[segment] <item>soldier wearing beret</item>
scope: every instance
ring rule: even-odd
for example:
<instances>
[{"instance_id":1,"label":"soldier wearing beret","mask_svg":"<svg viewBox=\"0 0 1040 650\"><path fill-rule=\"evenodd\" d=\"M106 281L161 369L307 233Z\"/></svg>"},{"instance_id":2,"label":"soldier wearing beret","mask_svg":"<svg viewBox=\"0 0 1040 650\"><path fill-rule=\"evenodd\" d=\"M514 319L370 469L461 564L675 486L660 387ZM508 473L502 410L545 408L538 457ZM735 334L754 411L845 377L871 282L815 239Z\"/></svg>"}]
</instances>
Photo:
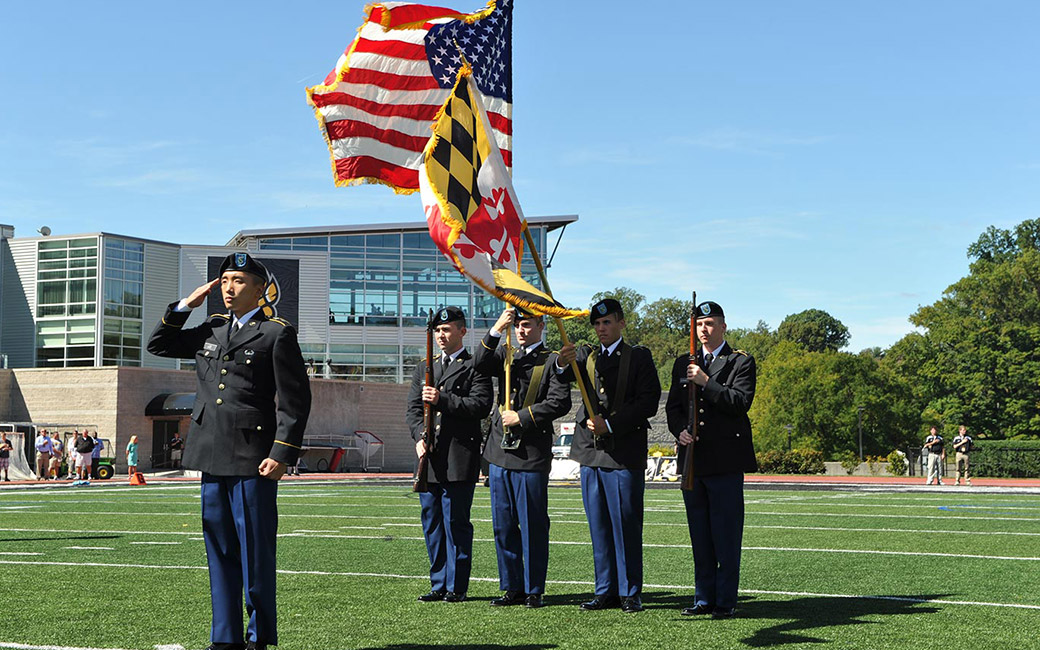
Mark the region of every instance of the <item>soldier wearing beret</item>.
<instances>
[{"instance_id":1,"label":"soldier wearing beret","mask_svg":"<svg viewBox=\"0 0 1040 650\"><path fill-rule=\"evenodd\" d=\"M737 599L744 511L743 488L744 473L757 471L748 415L755 393L756 371L754 359L742 351L735 351L725 342L726 324L723 310L716 302L698 304L697 336L702 345L697 356L680 355L673 364L671 386L666 404L668 427L680 444L678 463L681 468L692 441L694 452L694 488L683 493L695 563L695 604L681 612L685 615L711 614L715 618L728 618L734 616ZM689 382L694 384L698 393L698 435L695 441L688 432Z\"/></svg>"},{"instance_id":2,"label":"soldier wearing beret","mask_svg":"<svg viewBox=\"0 0 1040 650\"><path fill-rule=\"evenodd\" d=\"M480 449L482 439L481 420L489 414L493 403L493 391L490 377L477 371L469 354L462 345L466 331L464 314L458 307L445 307L434 313L431 325L436 343L442 352L434 361L433 385L425 386L425 368L419 365L414 372L408 399L406 419L416 446L417 457L428 454L429 492L420 493L421 519L430 562L431 591L419 597L422 602L462 602L466 599L472 564L473 527L470 518L475 485L479 475ZM424 443L424 404L428 404L434 411L434 440L431 451Z\"/></svg>"},{"instance_id":3,"label":"soldier wearing beret","mask_svg":"<svg viewBox=\"0 0 1040 650\"><path fill-rule=\"evenodd\" d=\"M558 355L546 349L542 340L545 324L543 318L515 309L506 309L476 350L475 361L479 370L498 379L501 415L495 419L483 455L489 464L489 481L494 535L502 596L491 601L492 606L524 605L529 608L541 607L545 587L549 548L548 481L552 459L553 421L569 412L571 407L570 388L553 369ZM510 325L515 325L519 348L507 358L506 346L500 344ZM510 394L506 394L505 363L510 363Z\"/></svg>"},{"instance_id":4,"label":"soldier wearing beret","mask_svg":"<svg viewBox=\"0 0 1040 650\"><path fill-rule=\"evenodd\" d=\"M158 356L194 359L198 381L190 428L184 444L183 467L202 471L201 502L203 531L210 574L212 613L211 650L255 649L277 644L275 596L277 516L276 512L277 482L299 455L312 401L307 373L294 328L287 321L268 317L257 306L268 281L268 270L246 253L233 253L222 262L218 278L199 287L187 298L170 305L148 341L148 351ZM191 310L203 304L210 292L219 286L227 313L214 314L196 328L183 329ZM243 634L243 589L249 624Z\"/></svg>"},{"instance_id":5,"label":"soldier wearing beret","mask_svg":"<svg viewBox=\"0 0 1040 650\"><path fill-rule=\"evenodd\" d=\"M600 344L578 350L570 344L560 350L559 371L565 381L574 381L573 370L565 364L576 361L590 394L594 412L587 412L585 405L579 410L570 457L581 465L580 476L583 503L590 528L594 555L595 597L581 605L582 610L597 610L620 607L624 612L641 612L643 500L647 459L649 419L657 412L662 387L649 349L627 344L622 337L625 322L623 309L617 300L605 299L592 306L590 319Z\"/></svg>"}]
</instances>

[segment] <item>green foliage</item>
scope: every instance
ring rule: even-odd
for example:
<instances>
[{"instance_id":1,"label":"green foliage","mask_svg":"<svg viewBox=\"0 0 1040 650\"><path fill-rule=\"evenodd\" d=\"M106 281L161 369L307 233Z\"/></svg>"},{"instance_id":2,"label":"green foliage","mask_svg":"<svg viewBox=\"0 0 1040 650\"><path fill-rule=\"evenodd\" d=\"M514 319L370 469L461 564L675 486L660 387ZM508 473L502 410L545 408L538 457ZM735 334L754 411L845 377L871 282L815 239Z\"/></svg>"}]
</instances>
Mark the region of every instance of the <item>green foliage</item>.
<instances>
[{"instance_id":1,"label":"green foliage","mask_svg":"<svg viewBox=\"0 0 1040 650\"><path fill-rule=\"evenodd\" d=\"M772 349L766 362L759 367L756 395L750 413L757 447L762 450L787 448L787 425L792 425L792 445L820 450L826 458L833 458L841 452L858 447L859 425L857 406L863 406L863 440L865 453L877 454L919 443L915 432L919 425L920 412L915 406L910 386L893 371L871 357L835 352L808 352L791 341L780 341Z\"/></svg>"},{"instance_id":2,"label":"green foliage","mask_svg":"<svg viewBox=\"0 0 1040 650\"><path fill-rule=\"evenodd\" d=\"M888 463L887 468L888 473L894 476L905 476L907 473L907 461L905 455L895 450L888 454L887 459Z\"/></svg>"},{"instance_id":3,"label":"green foliage","mask_svg":"<svg viewBox=\"0 0 1040 650\"><path fill-rule=\"evenodd\" d=\"M851 451L847 451L840 454L838 458L842 467L849 475L853 474L860 464L860 460L856 453Z\"/></svg>"},{"instance_id":4,"label":"green foliage","mask_svg":"<svg viewBox=\"0 0 1040 650\"><path fill-rule=\"evenodd\" d=\"M781 323L777 331L777 339L796 342L805 349L812 352L833 351L839 350L847 345L850 335L847 327L838 320L825 311L817 309L810 309L787 316Z\"/></svg>"},{"instance_id":5,"label":"green foliage","mask_svg":"<svg viewBox=\"0 0 1040 650\"><path fill-rule=\"evenodd\" d=\"M649 348L657 366L660 381L664 390L669 388L671 380L670 373L675 358L680 355L689 353L689 337L691 310L691 301L672 298L662 298L647 305L642 311L639 326L640 330L639 334L641 344Z\"/></svg>"},{"instance_id":6,"label":"green foliage","mask_svg":"<svg viewBox=\"0 0 1040 650\"><path fill-rule=\"evenodd\" d=\"M790 451L782 450L770 450L756 453L756 457L758 461L760 473L773 474L800 474L807 475L825 473L825 467L823 454L817 450L807 449L794 449Z\"/></svg>"},{"instance_id":7,"label":"green foliage","mask_svg":"<svg viewBox=\"0 0 1040 650\"><path fill-rule=\"evenodd\" d=\"M946 433L963 422L974 435L992 438L1040 438L1040 400L1035 399L1040 380L1040 218L1022 222L1011 231L990 227L967 251L972 261L969 275L948 287L939 301L921 308L911 318L912 323L925 330L924 334L912 334L895 344L886 356L885 363L894 367L912 386L924 417L942 422Z\"/></svg>"},{"instance_id":8,"label":"green foliage","mask_svg":"<svg viewBox=\"0 0 1040 650\"><path fill-rule=\"evenodd\" d=\"M1000 441L976 440L971 455L971 473L976 476L1029 478L1040 477L1040 440L1004 440Z\"/></svg>"},{"instance_id":9,"label":"green foliage","mask_svg":"<svg viewBox=\"0 0 1040 650\"><path fill-rule=\"evenodd\" d=\"M883 464L887 461L887 457L872 455L868 455L865 459L866 465L867 463L869 473L873 476L877 476L880 472Z\"/></svg>"},{"instance_id":10,"label":"green foliage","mask_svg":"<svg viewBox=\"0 0 1040 650\"><path fill-rule=\"evenodd\" d=\"M760 320L754 329L743 328L732 328L727 330L726 339L734 349L743 350L755 358L756 362L759 366L765 363L772 349L777 343L776 333L770 330L767 324Z\"/></svg>"},{"instance_id":11,"label":"green foliage","mask_svg":"<svg viewBox=\"0 0 1040 650\"><path fill-rule=\"evenodd\" d=\"M659 453L663 456L676 456L676 445L667 445L658 443L648 447L648 457L653 457L655 453Z\"/></svg>"}]
</instances>

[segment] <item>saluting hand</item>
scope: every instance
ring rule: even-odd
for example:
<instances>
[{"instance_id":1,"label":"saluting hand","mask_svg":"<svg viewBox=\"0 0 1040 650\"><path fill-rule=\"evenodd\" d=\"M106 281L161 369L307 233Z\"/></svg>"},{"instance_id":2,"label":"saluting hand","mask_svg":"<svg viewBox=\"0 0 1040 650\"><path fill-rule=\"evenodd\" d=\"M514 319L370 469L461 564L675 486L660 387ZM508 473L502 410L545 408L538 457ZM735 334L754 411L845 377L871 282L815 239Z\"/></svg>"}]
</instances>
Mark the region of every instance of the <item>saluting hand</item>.
<instances>
[{"instance_id":1,"label":"saluting hand","mask_svg":"<svg viewBox=\"0 0 1040 650\"><path fill-rule=\"evenodd\" d=\"M200 286L191 293L186 300L187 300L187 307L193 309L199 307L205 300L212 290L218 286L220 282L220 278L218 278Z\"/></svg>"}]
</instances>

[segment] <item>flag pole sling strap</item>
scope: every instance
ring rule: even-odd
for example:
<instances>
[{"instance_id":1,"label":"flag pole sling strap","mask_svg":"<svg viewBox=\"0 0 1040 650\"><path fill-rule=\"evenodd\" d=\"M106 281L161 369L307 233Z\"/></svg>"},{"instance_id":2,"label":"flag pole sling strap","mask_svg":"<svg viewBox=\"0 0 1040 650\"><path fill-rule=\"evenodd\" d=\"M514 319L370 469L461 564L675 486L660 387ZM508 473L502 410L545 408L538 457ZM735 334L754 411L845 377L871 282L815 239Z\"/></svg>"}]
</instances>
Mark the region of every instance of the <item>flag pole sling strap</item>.
<instances>
[{"instance_id":1,"label":"flag pole sling strap","mask_svg":"<svg viewBox=\"0 0 1040 650\"><path fill-rule=\"evenodd\" d=\"M526 243L530 250L545 293L552 297L552 293L535 244L525 221L523 231ZM570 365L575 376L586 411L591 416L597 412L593 407L589 397L587 389L578 368L576 361L572 361ZM569 345L570 342L560 318L554 317L563 345Z\"/></svg>"}]
</instances>

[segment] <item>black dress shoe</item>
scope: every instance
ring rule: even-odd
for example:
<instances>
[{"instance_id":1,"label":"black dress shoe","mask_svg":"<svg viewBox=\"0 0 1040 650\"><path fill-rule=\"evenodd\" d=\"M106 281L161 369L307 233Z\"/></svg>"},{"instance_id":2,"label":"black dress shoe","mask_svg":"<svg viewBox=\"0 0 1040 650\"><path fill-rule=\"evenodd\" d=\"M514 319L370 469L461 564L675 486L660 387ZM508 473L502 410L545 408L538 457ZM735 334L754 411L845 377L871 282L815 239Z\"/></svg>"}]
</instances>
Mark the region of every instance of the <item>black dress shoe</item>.
<instances>
[{"instance_id":1,"label":"black dress shoe","mask_svg":"<svg viewBox=\"0 0 1040 650\"><path fill-rule=\"evenodd\" d=\"M452 603L465 601L466 597L466 592L450 592L450 591L445 594L443 598L444 602L452 602Z\"/></svg>"},{"instance_id":2,"label":"black dress shoe","mask_svg":"<svg viewBox=\"0 0 1040 650\"><path fill-rule=\"evenodd\" d=\"M523 592L515 591L506 591L502 596L491 600L490 603L491 606L505 606L520 605L525 603L525 595Z\"/></svg>"},{"instance_id":3,"label":"black dress shoe","mask_svg":"<svg viewBox=\"0 0 1040 650\"><path fill-rule=\"evenodd\" d=\"M685 608L681 611L681 615L687 616L706 615L711 614L714 609L713 607L705 604L698 604L692 607Z\"/></svg>"},{"instance_id":4,"label":"black dress shoe","mask_svg":"<svg viewBox=\"0 0 1040 650\"><path fill-rule=\"evenodd\" d=\"M604 609L617 608L622 604L618 596L596 595L593 600L586 602L580 603L580 609L588 611L602 610Z\"/></svg>"},{"instance_id":5,"label":"black dress shoe","mask_svg":"<svg viewBox=\"0 0 1040 650\"><path fill-rule=\"evenodd\" d=\"M621 599L621 608L624 613L633 613L643 611L644 608L642 604L639 596L634 596L630 597L625 597Z\"/></svg>"},{"instance_id":6,"label":"black dress shoe","mask_svg":"<svg viewBox=\"0 0 1040 650\"><path fill-rule=\"evenodd\" d=\"M206 650L245 650L246 646L244 644L228 643L212 643Z\"/></svg>"},{"instance_id":7,"label":"black dress shoe","mask_svg":"<svg viewBox=\"0 0 1040 650\"><path fill-rule=\"evenodd\" d=\"M715 608L712 613L712 619L722 619L733 618L736 612L735 608L729 607L731 608Z\"/></svg>"},{"instance_id":8,"label":"black dress shoe","mask_svg":"<svg viewBox=\"0 0 1040 650\"><path fill-rule=\"evenodd\" d=\"M442 591L431 590L429 593L422 595L418 597L418 601L423 602L435 602L444 600L446 596L446 592Z\"/></svg>"},{"instance_id":9,"label":"black dress shoe","mask_svg":"<svg viewBox=\"0 0 1040 650\"><path fill-rule=\"evenodd\" d=\"M268 643L250 641L246 643L245 650L267 650L268 646Z\"/></svg>"},{"instance_id":10,"label":"black dress shoe","mask_svg":"<svg viewBox=\"0 0 1040 650\"><path fill-rule=\"evenodd\" d=\"M543 607L542 596L541 594L529 594L526 599L524 604L526 608L539 608Z\"/></svg>"}]
</instances>

